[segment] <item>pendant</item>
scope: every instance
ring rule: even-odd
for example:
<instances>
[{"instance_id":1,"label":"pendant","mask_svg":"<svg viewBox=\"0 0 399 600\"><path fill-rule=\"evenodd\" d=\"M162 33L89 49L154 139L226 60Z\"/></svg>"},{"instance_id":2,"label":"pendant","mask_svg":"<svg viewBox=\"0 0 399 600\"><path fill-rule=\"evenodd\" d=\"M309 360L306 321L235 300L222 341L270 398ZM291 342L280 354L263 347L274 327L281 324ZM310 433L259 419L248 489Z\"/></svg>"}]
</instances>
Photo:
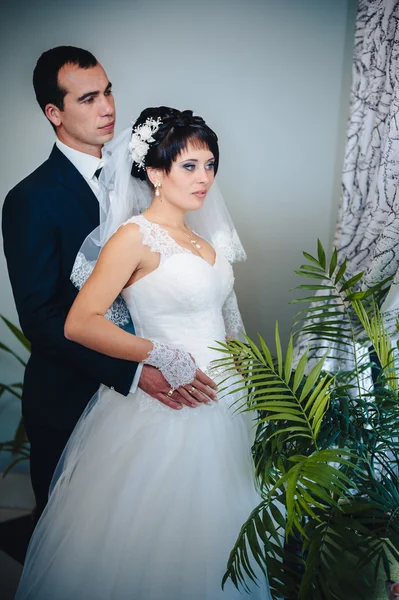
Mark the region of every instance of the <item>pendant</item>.
<instances>
[{"instance_id":1,"label":"pendant","mask_svg":"<svg viewBox=\"0 0 399 600\"><path fill-rule=\"evenodd\" d=\"M193 239L189 241L191 241L191 243L196 247L194 248L201 249L201 245L197 243L197 241Z\"/></svg>"}]
</instances>

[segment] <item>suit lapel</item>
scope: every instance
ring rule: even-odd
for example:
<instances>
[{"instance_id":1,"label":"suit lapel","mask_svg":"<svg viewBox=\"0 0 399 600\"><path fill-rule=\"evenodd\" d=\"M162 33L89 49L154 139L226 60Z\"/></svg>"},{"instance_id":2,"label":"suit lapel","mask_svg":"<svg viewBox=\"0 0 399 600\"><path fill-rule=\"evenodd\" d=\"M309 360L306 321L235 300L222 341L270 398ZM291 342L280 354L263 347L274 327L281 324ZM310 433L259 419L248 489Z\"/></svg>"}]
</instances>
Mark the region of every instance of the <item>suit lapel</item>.
<instances>
[{"instance_id":1,"label":"suit lapel","mask_svg":"<svg viewBox=\"0 0 399 600\"><path fill-rule=\"evenodd\" d=\"M99 205L98 200L88 184L76 168L62 152L54 145L49 159L54 165L56 169L58 179L62 185L72 191L74 196L85 211L90 219L93 223L93 228L99 225Z\"/></svg>"}]
</instances>

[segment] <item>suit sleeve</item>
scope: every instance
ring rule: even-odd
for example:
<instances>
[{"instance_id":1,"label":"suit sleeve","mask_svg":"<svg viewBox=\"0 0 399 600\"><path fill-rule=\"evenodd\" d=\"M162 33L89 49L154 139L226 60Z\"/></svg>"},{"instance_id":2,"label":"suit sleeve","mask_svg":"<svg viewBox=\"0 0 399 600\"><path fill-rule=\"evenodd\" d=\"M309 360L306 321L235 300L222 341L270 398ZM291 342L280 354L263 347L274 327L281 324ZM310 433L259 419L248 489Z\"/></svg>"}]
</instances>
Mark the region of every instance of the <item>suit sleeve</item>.
<instances>
[{"instance_id":1,"label":"suit sleeve","mask_svg":"<svg viewBox=\"0 0 399 600\"><path fill-rule=\"evenodd\" d=\"M59 301L61 261L56 229L47 214L36 200L25 190L20 190L16 187L8 195L4 203L2 224L5 255L17 310L23 332L34 348L49 355L95 380L115 389L124 395L128 395L138 364L133 362L112 358L89 349L66 339L64 335L64 325L68 310Z\"/></svg>"}]
</instances>

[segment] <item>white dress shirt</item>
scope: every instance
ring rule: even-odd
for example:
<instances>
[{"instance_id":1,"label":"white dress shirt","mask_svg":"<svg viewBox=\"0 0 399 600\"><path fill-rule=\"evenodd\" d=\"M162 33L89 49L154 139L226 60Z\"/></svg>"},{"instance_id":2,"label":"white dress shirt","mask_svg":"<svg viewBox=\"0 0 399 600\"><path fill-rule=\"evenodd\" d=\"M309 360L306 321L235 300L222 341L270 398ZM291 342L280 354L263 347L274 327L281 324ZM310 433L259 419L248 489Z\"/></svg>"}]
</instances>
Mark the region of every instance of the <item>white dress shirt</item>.
<instances>
[{"instance_id":1,"label":"white dress shirt","mask_svg":"<svg viewBox=\"0 0 399 600\"><path fill-rule=\"evenodd\" d=\"M95 174L98 169L103 167L104 163L103 159L82 152L72 148L57 139L56 144L57 148L67 157L83 177L90 187L98 199L100 189L98 180Z\"/></svg>"},{"instance_id":2,"label":"white dress shirt","mask_svg":"<svg viewBox=\"0 0 399 600\"><path fill-rule=\"evenodd\" d=\"M68 158L85 180L97 198L99 200L100 184L95 174L98 169L103 167L104 163L103 158L99 158L82 152L72 148L57 139L56 144L57 148ZM134 393L136 391L140 377L143 365L139 363L130 389L130 393Z\"/></svg>"}]
</instances>

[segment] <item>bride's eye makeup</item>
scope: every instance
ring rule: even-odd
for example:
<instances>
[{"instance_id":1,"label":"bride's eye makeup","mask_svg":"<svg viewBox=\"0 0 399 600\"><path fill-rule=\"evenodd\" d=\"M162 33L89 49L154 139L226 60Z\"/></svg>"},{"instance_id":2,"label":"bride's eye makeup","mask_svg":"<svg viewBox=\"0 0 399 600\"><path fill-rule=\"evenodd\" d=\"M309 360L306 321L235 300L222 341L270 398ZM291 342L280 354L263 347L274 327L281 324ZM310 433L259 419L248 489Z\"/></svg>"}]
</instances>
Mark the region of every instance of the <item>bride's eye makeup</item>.
<instances>
[{"instance_id":1,"label":"bride's eye makeup","mask_svg":"<svg viewBox=\"0 0 399 600\"><path fill-rule=\"evenodd\" d=\"M191 171L195 170L196 164L192 163L186 163L182 165L184 169ZM215 161L213 159L212 162L207 163L204 167L208 170L214 169L215 165Z\"/></svg>"}]
</instances>

